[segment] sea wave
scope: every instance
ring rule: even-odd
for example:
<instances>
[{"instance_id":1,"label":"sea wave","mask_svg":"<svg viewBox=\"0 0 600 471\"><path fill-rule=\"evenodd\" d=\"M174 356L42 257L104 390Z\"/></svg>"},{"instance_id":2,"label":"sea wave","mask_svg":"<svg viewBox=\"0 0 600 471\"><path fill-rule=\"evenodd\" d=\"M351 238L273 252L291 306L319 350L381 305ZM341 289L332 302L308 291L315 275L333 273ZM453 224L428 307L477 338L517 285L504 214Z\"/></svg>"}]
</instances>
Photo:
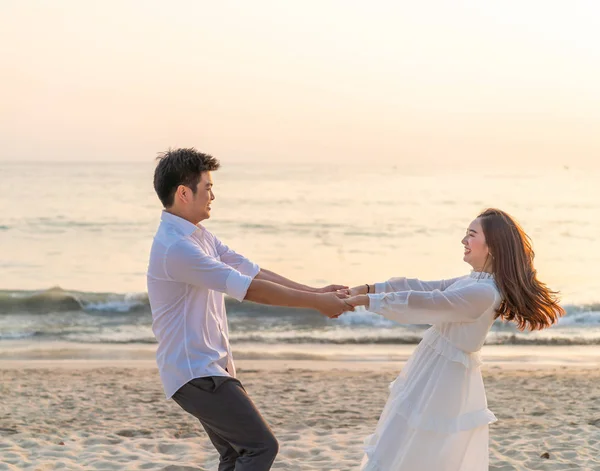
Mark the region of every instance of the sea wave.
<instances>
[{"instance_id":1,"label":"sea wave","mask_svg":"<svg viewBox=\"0 0 600 471\"><path fill-rule=\"evenodd\" d=\"M69 291L57 287L46 290L36 291L0 291L0 341L14 341L32 339L102 344L154 344L155 340L151 329L152 320L147 293L98 293ZM346 313L337 319L329 319L312 310L277 307L226 299L232 343L267 344L395 345L418 343L426 326L400 325L363 309ZM586 305L566 305L567 314L553 327L540 332L519 332L514 325L496 321L488 337L488 344L521 345L600 345L600 303Z\"/></svg>"},{"instance_id":2,"label":"sea wave","mask_svg":"<svg viewBox=\"0 0 600 471\"><path fill-rule=\"evenodd\" d=\"M350 332L340 333L317 332L313 333L289 331L283 333L271 332L231 333L231 342L233 346L246 344L259 345L346 345L350 346L383 345L417 345L423 336L416 333L398 333L394 335L363 334ZM41 342L47 340L81 344L113 344L117 345L136 344L153 344L157 343L149 328L145 327L139 330L129 329L102 330L97 332L63 332L63 333L36 331L25 333L0 333L0 341L23 341L34 338ZM486 345L520 345L571 346L600 345L600 330L594 335L549 334L538 336L524 333L510 334L491 332L486 341Z\"/></svg>"},{"instance_id":3,"label":"sea wave","mask_svg":"<svg viewBox=\"0 0 600 471\"><path fill-rule=\"evenodd\" d=\"M567 316L560 318L558 324L560 326L576 326L589 325L600 326L600 306L590 306L590 310L584 310L580 311L577 309L572 309L571 312L568 312Z\"/></svg>"},{"instance_id":4,"label":"sea wave","mask_svg":"<svg viewBox=\"0 0 600 471\"><path fill-rule=\"evenodd\" d=\"M149 301L147 293L111 293L70 291L57 286L46 290L0 290L0 315L17 314L42 314L52 312L96 312L121 314L131 312L150 311ZM245 302L241 303L226 297L226 305L229 315L241 314L252 317L286 316L302 314L315 315L315 311L311 310L269 306ZM558 325L583 324L589 324L596 325L600 324L600 303L595 303L578 305L568 304L564 306L568 315L561 319ZM352 313L348 313L338 320L342 325L361 325L384 326L394 324L380 316L364 311L359 311Z\"/></svg>"},{"instance_id":5,"label":"sea wave","mask_svg":"<svg viewBox=\"0 0 600 471\"><path fill-rule=\"evenodd\" d=\"M0 314L22 313L39 314L43 314L49 312L59 312L78 311L83 309L83 305L77 297L72 293L65 291L58 287L54 287L47 290L39 291L0 291Z\"/></svg>"},{"instance_id":6,"label":"sea wave","mask_svg":"<svg viewBox=\"0 0 600 471\"><path fill-rule=\"evenodd\" d=\"M38 314L68 312L99 312L108 314L113 313L119 314L144 311L150 313L150 307L147 293L102 293L71 291L65 290L58 286L45 290L32 291L28 290L0 290L0 315L19 314ZM250 303L240 303L230 298L226 298L226 304L228 312L242 312L248 316L279 315L295 315L300 312L315 313L315 311L305 309L283 308Z\"/></svg>"}]
</instances>

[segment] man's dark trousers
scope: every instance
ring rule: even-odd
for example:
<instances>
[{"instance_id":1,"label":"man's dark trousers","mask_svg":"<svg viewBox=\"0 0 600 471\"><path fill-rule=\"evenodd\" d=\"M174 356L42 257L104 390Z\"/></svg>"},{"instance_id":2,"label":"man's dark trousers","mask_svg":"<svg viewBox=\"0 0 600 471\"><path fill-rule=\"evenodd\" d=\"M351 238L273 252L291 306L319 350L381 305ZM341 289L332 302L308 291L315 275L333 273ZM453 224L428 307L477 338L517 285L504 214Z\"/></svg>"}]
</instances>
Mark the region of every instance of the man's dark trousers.
<instances>
[{"instance_id":1,"label":"man's dark trousers","mask_svg":"<svg viewBox=\"0 0 600 471\"><path fill-rule=\"evenodd\" d=\"M218 471L269 471L278 451L278 443L269 427L246 392L240 381L231 377L209 376L194 379L184 385L172 397L180 407L197 418L201 423L220 456Z\"/></svg>"}]
</instances>

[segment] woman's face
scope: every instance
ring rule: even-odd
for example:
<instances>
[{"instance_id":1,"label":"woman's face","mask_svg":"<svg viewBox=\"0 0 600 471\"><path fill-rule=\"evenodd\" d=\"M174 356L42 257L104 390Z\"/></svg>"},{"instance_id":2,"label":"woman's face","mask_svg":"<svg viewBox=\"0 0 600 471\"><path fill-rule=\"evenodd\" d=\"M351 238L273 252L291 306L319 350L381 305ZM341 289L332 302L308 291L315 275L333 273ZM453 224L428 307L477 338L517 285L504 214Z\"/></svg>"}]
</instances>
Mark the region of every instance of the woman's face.
<instances>
[{"instance_id":1,"label":"woman's face","mask_svg":"<svg viewBox=\"0 0 600 471\"><path fill-rule=\"evenodd\" d=\"M480 220L478 217L470 224L462 241L464 248L464 255L463 260L470 265L476 271L485 271L485 269L490 267L485 267L487 261L489 263L489 251L483 231Z\"/></svg>"}]
</instances>

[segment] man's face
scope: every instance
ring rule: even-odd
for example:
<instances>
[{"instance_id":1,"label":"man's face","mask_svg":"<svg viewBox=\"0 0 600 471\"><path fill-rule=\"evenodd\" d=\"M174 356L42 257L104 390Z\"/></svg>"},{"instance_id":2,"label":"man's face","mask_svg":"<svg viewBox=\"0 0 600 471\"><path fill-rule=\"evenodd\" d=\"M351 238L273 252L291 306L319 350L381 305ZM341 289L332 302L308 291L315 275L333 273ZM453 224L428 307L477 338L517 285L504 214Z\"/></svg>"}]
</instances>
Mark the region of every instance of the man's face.
<instances>
[{"instance_id":1,"label":"man's face","mask_svg":"<svg viewBox=\"0 0 600 471\"><path fill-rule=\"evenodd\" d=\"M190 208L195 220L200 221L210 218L211 207L211 203L215 198L214 194L212 190L213 185L211 172L202 172L201 177L196 189L196 192L193 196Z\"/></svg>"}]
</instances>

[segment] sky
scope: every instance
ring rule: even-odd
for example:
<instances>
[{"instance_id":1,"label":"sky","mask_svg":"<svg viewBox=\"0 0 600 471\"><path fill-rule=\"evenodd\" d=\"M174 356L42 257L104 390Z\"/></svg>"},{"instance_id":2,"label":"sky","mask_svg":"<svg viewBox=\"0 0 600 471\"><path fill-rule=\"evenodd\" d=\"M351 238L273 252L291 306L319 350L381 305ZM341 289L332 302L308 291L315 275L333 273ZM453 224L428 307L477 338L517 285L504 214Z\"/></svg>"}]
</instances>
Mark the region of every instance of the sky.
<instances>
[{"instance_id":1,"label":"sky","mask_svg":"<svg viewBox=\"0 0 600 471\"><path fill-rule=\"evenodd\" d=\"M495 165L600 168L600 2L590 1L389 1L176 1L63 1L0 0L0 161L148 161L167 147L192 146L224 159L345 163L350 162L438 165L461 167Z\"/></svg>"}]
</instances>

